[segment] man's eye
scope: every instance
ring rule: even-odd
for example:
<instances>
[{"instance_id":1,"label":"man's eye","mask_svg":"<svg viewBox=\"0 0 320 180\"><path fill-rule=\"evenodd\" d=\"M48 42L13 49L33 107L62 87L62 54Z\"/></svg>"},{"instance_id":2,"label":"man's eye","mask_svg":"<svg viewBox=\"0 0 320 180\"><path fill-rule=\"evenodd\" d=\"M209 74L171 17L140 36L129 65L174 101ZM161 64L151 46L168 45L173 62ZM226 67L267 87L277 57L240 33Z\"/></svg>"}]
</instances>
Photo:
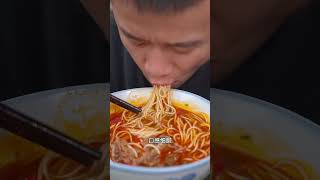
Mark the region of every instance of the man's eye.
<instances>
[{"instance_id":1,"label":"man's eye","mask_svg":"<svg viewBox=\"0 0 320 180\"><path fill-rule=\"evenodd\" d=\"M174 51L176 51L178 53L182 53L182 54L186 53L191 52L193 48L191 47L174 47Z\"/></svg>"},{"instance_id":2,"label":"man's eye","mask_svg":"<svg viewBox=\"0 0 320 180\"><path fill-rule=\"evenodd\" d=\"M131 42L136 46L144 46L148 43L144 41L132 40Z\"/></svg>"}]
</instances>

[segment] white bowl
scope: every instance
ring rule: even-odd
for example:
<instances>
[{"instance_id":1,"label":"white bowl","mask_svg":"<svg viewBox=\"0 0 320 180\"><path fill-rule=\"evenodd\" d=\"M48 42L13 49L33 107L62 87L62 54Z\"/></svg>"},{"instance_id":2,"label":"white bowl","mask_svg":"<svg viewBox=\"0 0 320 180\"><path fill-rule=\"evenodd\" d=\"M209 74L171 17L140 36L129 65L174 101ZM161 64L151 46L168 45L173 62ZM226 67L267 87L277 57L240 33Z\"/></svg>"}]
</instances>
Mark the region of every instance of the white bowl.
<instances>
[{"instance_id":1,"label":"white bowl","mask_svg":"<svg viewBox=\"0 0 320 180\"><path fill-rule=\"evenodd\" d=\"M320 174L320 140L320 127L309 120L297 114L285 109L269 103L250 97L235 93L213 89L211 91L211 99L213 110L210 112L215 114L213 121L214 126L213 131L217 133L219 131L226 134L234 132L241 129L252 136L252 140L258 147L262 147L267 156L274 158L288 158L301 161L311 166L317 175L317 178Z\"/></svg>"},{"instance_id":2,"label":"white bowl","mask_svg":"<svg viewBox=\"0 0 320 180\"><path fill-rule=\"evenodd\" d=\"M110 178L113 180L121 180L125 179L136 180L148 179L157 180L188 180L203 179L209 175L210 169L210 156L203 159L189 164L169 167L149 167L131 166L119 163L114 162L110 160ZM178 102L189 103L193 106L197 106L196 108L210 115L210 102L207 100L197 95L187 92L179 90L172 90L172 94L173 100ZM113 93L112 94L119 98L124 100L128 100L129 94L132 93L136 96L141 97L149 97L153 88L137 88L135 89L125 90Z\"/></svg>"},{"instance_id":3,"label":"white bowl","mask_svg":"<svg viewBox=\"0 0 320 180\"><path fill-rule=\"evenodd\" d=\"M81 136L89 137L93 137L107 132L107 128L106 124L108 104L107 99L109 92L109 85L105 84L92 84L90 85L84 85L44 91L11 99L2 102L20 111L45 123L78 139L78 137L73 136L74 134L65 129L64 123L67 122L74 124L81 124L85 121L98 114L98 123L89 130L84 125ZM17 149L11 150L10 145L2 143L2 138L5 139L12 135L4 130L0 129L0 152L5 151L6 155L2 156L0 154L0 167L13 161L15 154L14 150L20 154L25 153L24 149ZM24 141L29 150L29 147L39 148L38 146L34 146L26 141ZM100 119L100 114L102 118Z\"/></svg>"}]
</instances>

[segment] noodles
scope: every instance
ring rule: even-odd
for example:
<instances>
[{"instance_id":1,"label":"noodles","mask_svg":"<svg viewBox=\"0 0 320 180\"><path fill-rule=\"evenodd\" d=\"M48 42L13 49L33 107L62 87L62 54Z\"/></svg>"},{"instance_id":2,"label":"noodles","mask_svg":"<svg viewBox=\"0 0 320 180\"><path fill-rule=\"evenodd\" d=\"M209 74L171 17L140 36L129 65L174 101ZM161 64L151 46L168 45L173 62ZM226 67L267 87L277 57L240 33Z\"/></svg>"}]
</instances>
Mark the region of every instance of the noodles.
<instances>
[{"instance_id":1,"label":"noodles","mask_svg":"<svg viewBox=\"0 0 320 180\"><path fill-rule=\"evenodd\" d=\"M210 121L208 115L202 112L191 112L174 106L171 97L170 87L166 86L154 86L150 97L146 104L142 107L142 112L139 114L135 114L127 110L123 110L120 114L111 114L111 122L113 117L121 117L121 121L117 125L111 124L110 129L110 157L113 161L132 165L149 166L167 166L176 165L193 162L206 157L210 155ZM129 99L137 100L137 97L129 97ZM113 110L110 112L119 112ZM130 143L130 147L126 146Z\"/></svg>"},{"instance_id":2,"label":"noodles","mask_svg":"<svg viewBox=\"0 0 320 180\"><path fill-rule=\"evenodd\" d=\"M309 178L303 166L302 166L296 161L286 159L277 161L273 163L262 160L252 156L244 152L240 152L240 150L236 150L226 146L219 143L215 143L214 156L215 179L228 180L234 180L232 179L241 180L248 180L246 179L255 180L262 180L266 179L275 180L308 180Z\"/></svg>"},{"instance_id":3,"label":"noodles","mask_svg":"<svg viewBox=\"0 0 320 180\"><path fill-rule=\"evenodd\" d=\"M85 179L90 180L104 180L108 178L108 171L106 162L107 150L106 143L99 148L103 153L102 159L96 162L90 167L85 167L75 162L66 160L57 154L49 152L43 157L41 161L38 169L37 180L81 180ZM90 140L87 144L96 143L102 144L104 141L98 142L95 140Z\"/></svg>"}]
</instances>

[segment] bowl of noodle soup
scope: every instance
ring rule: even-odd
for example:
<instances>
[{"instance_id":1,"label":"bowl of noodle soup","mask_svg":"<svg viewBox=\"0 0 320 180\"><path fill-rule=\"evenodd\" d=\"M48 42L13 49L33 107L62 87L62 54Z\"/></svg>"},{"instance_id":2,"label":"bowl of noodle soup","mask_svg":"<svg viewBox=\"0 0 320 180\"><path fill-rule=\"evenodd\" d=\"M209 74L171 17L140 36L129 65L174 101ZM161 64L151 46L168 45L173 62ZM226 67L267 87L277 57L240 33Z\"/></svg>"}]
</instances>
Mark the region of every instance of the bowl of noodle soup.
<instances>
[{"instance_id":1,"label":"bowl of noodle soup","mask_svg":"<svg viewBox=\"0 0 320 180\"><path fill-rule=\"evenodd\" d=\"M214 179L228 180L235 179L249 179L256 180L261 179L278 180L283 180L287 179L294 180L307 180L320 179L320 156L319 158L320 146L319 142L320 134L320 127L309 120L295 113L283 108L261 100L240 94L222 90L212 89L211 94L213 112L215 112L214 126L213 130L214 134L213 164L214 172Z\"/></svg>"},{"instance_id":2,"label":"bowl of noodle soup","mask_svg":"<svg viewBox=\"0 0 320 180\"><path fill-rule=\"evenodd\" d=\"M84 179L104 180L109 178L109 170L107 158L107 128L106 124L107 114L106 105L108 92L106 92L109 88L107 84L91 84L44 91L7 100L2 102L62 132L90 146L97 151L99 150L104 154L102 160L89 167L85 167L75 162L45 149L26 140L12 134L0 128L0 180L61 180Z\"/></svg>"},{"instance_id":3,"label":"bowl of noodle soup","mask_svg":"<svg viewBox=\"0 0 320 180\"><path fill-rule=\"evenodd\" d=\"M169 180L192 179L203 179L209 175L210 169L210 102L206 99L194 94L188 92L161 86L156 86L152 88L139 88L120 91L111 94L119 98L142 108L142 112L138 114L131 113L111 103L110 106L110 175L111 179L129 179L138 180L142 179Z\"/></svg>"}]
</instances>

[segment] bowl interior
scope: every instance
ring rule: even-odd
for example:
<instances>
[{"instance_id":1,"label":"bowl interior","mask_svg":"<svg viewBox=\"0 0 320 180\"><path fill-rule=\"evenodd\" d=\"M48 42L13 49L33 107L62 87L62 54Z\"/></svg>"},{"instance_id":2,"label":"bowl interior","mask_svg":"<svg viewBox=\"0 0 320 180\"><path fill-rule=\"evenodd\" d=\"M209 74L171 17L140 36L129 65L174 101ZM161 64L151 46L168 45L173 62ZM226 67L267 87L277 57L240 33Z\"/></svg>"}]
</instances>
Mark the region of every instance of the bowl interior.
<instances>
[{"instance_id":1,"label":"bowl interior","mask_svg":"<svg viewBox=\"0 0 320 180\"><path fill-rule=\"evenodd\" d=\"M263 149L264 153L273 158L288 158L301 161L308 164L313 167L317 174L320 174L320 158L319 154L320 150L320 145L319 141L320 135L320 130L319 126L304 118L288 110L260 100L246 96L226 91L211 89L211 99L213 110L211 113L215 113L213 131L217 134L232 134L240 131L245 132L252 137L252 142L257 146ZM239 146L241 144L235 144Z\"/></svg>"},{"instance_id":2,"label":"bowl interior","mask_svg":"<svg viewBox=\"0 0 320 180\"><path fill-rule=\"evenodd\" d=\"M188 164L177 166L156 168L150 167L131 166L119 163L114 162L110 160L111 169L117 169L126 171L130 172L153 173L172 173L185 170L204 165L205 164L209 164L210 156L209 156L201 160ZM184 91L175 89L172 89L172 95L173 101L191 104L191 106L197 110L207 113L210 118L210 102L206 99L202 97L189 92ZM153 88L135 88L137 89L132 89L120 91L112 93L115 96L123 100L128 100L130 95L138 98L142 97L145 101L151 94Z\"/></svg>"},{"instance_id":3,"label":"bowl interior","mask_svg":"<svg viewBox=\"0 0 320 180\"><path fill-rule=\"evenodd\" d=\"M106 134L108 129L106 125L107 110L106 105L108 92L109 88L107 84L93 84L91 85L77 86L40 92L11 99L4 101L4 103L40 121L81 141L87 138L98 136L102 134ZM15 159L15 149L23 158L28 159L29 153L33 154L39 152L40 147L29 142L23 139L13 135L5 130L0 129L0 168L5 165L10 163L14 163Z\"/></svg>"}]
</instances>

